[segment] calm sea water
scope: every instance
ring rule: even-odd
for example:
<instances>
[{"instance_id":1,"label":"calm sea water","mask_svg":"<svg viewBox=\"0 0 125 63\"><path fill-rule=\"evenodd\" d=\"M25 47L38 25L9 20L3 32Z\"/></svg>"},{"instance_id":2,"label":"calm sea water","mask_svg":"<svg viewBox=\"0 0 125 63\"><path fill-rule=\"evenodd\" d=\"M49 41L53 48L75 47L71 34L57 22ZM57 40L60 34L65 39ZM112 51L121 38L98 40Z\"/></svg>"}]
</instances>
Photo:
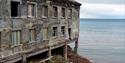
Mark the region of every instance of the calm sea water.
<instances>
[{"instance_id":1,"label":"calm sea water","mask_svg":"<svg viewBox=\"0 0 125 63\"><path fill-rule=\"evenodd\" d=\"M93 62L91 63L125 63L125 20L121 19L116 19L118 20L112 19L113 20L109 19L91 19L87 20L81 19L80 24L80 33L79 46L79 50L78 50L80 55L89 59Z\"/></svg>"}]
</instances>

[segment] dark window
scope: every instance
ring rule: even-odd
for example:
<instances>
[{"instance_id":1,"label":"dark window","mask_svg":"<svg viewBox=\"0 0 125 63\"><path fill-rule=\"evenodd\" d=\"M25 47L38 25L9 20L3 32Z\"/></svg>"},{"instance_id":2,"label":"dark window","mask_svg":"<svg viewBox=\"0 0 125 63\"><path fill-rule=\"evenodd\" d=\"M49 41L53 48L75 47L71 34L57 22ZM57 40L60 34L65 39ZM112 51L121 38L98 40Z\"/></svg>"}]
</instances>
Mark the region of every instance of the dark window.
<instances>
[{"instance_id":1,"label":"dark window","mask_svg":"<svg viewBox=\"0 0 125 63\"><path fill-rule=\"evenodd\" d=\"M53 36L57 36L57 27L53 27Z\"/></svg>"},{"instance_id":2,"label":"dark window","mask_svg":"<svg viewBox=\"0 0 125 63\"><path fill-rule=\"evenodd\" d=\"M71 39L71 28L68 28L69 39Z\"/></svg>"},{"instance_id":3,"label":"dark window","mask_svg":"<svg viewBox=\"0 0 125 63\"><path fill-rule=\"evenodd\" d=\"M62 8L62 17L65 17L65 8Z\"/></svg>"},{"instance_id":4,"label":"dark window","mask_svg":"<svg viewBox=\"0 0 125 63\"><path fill-rule=\"evenodd\" d=\"M48 6L43 6L43 7L42 11L43 9L42 13L42 17L48 17Z\"/></svg>"},{"instance_id":5,"label":"dark window","mask_svg":"<svg viewBox=\"0 0 125 63\"><path fill-rule=\"evenodd\" d=\"M62 26L61 29L62 34L65 35L65 26Z\"/></svg>"},{"instance_id":6,"label":"dark window","mask_svg":"<svg viewBox=\"0 0 125 63\"><path fill-rule=\"evenodd\" d=\"M11 16L13 17L17 17L18 15L18 10L19 12L18 8L19 2L17 2L11 1Z\"/></svg>"},{"instance_id":7,"label":"dark window","mask_svg":"<svg viewBox=\"0 0 125 63\"><path fill-rule=\"evenodd\" d=\"M53 7L53 12L54 10L53 15L55 17L57 17L58 12L57 7Z\"/></svg>"}]
</instances>

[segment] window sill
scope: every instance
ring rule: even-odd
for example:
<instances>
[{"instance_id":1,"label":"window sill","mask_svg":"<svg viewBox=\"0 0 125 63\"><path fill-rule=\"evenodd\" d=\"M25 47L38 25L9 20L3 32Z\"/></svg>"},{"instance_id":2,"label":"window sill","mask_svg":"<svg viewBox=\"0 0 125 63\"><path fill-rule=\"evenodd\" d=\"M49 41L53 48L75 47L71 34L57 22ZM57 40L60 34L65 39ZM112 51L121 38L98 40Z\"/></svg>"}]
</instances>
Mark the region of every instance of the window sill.
<instances>
[{"instance_id":1,"label":"window sill","mask_svg":"<svg viewBox=\"0 0 125 63\"><path fill-rule=\"evenodd\" d=\"M16 16L18 17L9 17L13 19L21 18L21 16Z\"/></svg>"},{"instance_id":2,"label":"window sill","mask_svg":"<svg viewBox=\"0 0 125 63\"><path fill-rule=\"evenodd\" d=\"M18 47L18 46L22 46L22 44L17 44L19 45L12 45L11 48Z\"/></svg>"},{"instance_id":3,"label":"window sill","mask_svg":"<svg viewBox=\"0 0 125 63\"><path fill-rule=\"evenodd\" d=\"M65 17L61 17L61 19L65 19Z\"/></svg>"},{"instance_id":4,"label":"window sill","mask_svg":"<svg viewBox=\"0 0 125 63\"><path fill-rule=\"evenodd\" d=\"M57 17L52 17L52 19L57 19Z\"/></svg>"},{"instance_id":5,"label":"window sill","mask_svg":"<svg viewBox=\"0 0 125 63\"><path fill-rule=\"evenodd\" d=\"M65 35L61 35L61 37L65 37Z\"/></svg>"},{"instance_id":6,"label":"window sill","mask_svg":"<svg viewBox=\"0 0 125 63\"><path fill-rule=\"evenodd\" d=\"M28 18L35 18L35 16L28 16Z\"/></svg>"},{"instance_id":7,"label":"window sill","mask_svg":"<svg viewBox=\"0 0 125 63\"><path fill-rule=\"evenodd\" d=\"M58 37L56 36L51 37L54 39L55 39Z\"/></svg>"},{"instance_id":8,"label":"window sill","mask_svg":"<svg viewBox=\"0 0 125 63\"><path fill-rule=\"evenodd\" d=\"M43 16L41 17L44 19L48 18L49 17Z\"/></svg>"},{"instance_id":9,"label":"window sill","mask_svg":"<svg viewBox=\"0 0 125 63\"><path fill-rule=\"evenodd\" d=\"M45 40L50 40L48 39L42 39Z\"/></svg>"},{"instance_id":10,"label":"window sill","mask_svg":"<svg viewBox=\"0 0 125 63\"><path fill-rule=\"evenodd\" d=\"M20 16L16 17L9 17L12 19L16 19L27 18L27 16Z\"/></svg>"},{"instance_id":11,"label":"window sill","mask_svg":"<svg viewBox=\"0 0 125 63\"><path fill-rule=\"evenodd\" d=\"M68 17L68 19L73 19L70 17Z\"/></svg>"},{"instance_id":12,"label":"window sill","mask_svg":"<svg viewBox=\"0 0 125 63\"><path fill-rule=\"evenodd\" d=\"M66 38L66 35L62 35L59 37Z\"/></svg>"},{"instance_id":13,"label":"window sill","mask_svg":"<svg viewBox=\"0 0 125 63\"><path fill-rule=\"evenodd\" d=\"M13 28L10 30L15 31L21 31L21 28Z\"/></svg>"},{"instance_id":14,"label":"window sill","mask_svg":"<svg viewBox=\"0 0 125 63\"><path fill-rule=\"evenodd\" d=\"M37 41L29 41L29 43L35 43Z\"/></svg>"},{"instance_id":15,"label":"window sill","mask_svg":"<svg viewBox=\"0 0 125 63\"><path fill-rule=\"evenodd\" d=\"M45 42L49 41L49 39L44 39L41 41Z\"/></svg>"}]
</instances>

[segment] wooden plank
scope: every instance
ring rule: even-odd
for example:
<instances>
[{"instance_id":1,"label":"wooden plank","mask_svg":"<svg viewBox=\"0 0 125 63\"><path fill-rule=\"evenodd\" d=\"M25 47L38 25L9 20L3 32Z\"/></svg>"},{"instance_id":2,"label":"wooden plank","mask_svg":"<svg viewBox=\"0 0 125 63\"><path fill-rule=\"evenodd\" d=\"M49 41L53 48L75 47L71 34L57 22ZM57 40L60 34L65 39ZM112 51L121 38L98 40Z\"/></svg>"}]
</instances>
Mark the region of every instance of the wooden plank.
<instances>
[{"instance_id":1,"label":"wooden plank","mask_svg":"<svg viewBox=\"0 0 125 63\"><path fill-rule=\"evenodd\" d=\"M54 57L52 56L45 59L42 59L39 63L45 62L51 59L52 58Z\"/></svg>"}]
</instances>

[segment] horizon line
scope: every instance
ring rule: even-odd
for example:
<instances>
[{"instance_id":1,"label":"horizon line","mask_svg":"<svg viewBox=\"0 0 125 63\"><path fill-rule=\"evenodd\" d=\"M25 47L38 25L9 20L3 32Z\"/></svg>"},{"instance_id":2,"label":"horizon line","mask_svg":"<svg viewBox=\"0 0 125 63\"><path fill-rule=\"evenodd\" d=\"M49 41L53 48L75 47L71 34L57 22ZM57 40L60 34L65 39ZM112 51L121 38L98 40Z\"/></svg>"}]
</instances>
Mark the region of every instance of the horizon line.
<instances>
[{"instance_id":1,"label":"horizon line","mask_svg":"<svg viewBox=\"0 0 125 63\"><path fill-rule=\"evenodd\" d=\"M82 19L125 19L125 18L79 18Z\"/></svg>"}]
</instances>

